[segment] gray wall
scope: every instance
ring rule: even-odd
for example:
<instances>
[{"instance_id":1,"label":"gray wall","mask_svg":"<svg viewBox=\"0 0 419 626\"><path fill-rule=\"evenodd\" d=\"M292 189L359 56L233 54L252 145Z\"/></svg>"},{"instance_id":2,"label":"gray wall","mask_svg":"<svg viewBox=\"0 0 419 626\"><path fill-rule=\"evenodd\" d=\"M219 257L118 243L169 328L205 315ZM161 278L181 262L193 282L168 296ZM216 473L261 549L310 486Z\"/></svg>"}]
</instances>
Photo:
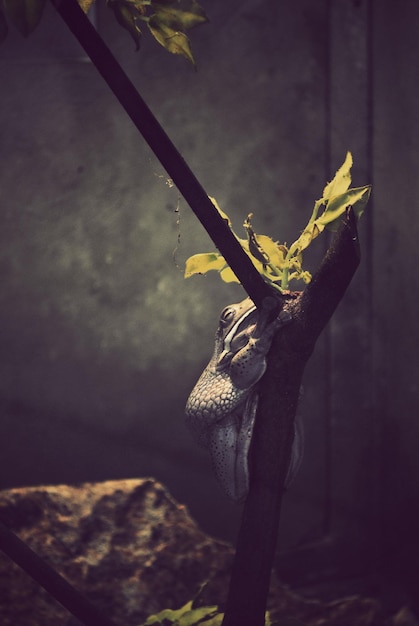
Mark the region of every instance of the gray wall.
<instances>
[{"instance_id":1,"label":"gray wall","mask_svg":"<svg viewBox=\"0 0 419 626\"><path fill-rule=\"evenodd\" d=\"M418 89L419 49L419 8L413 0L395 4L376 0L218 1L204 4L212 22L191 34L199 72L179 58L171 57L146 37L141 51L135 55L132 42L102 6L95 15L99 30L206 189L229 212L237 228L251 210L257 230L289 243L303 227L315 200L350 148L354 156L354 184L374 184L373 200L361 225L363 263L329 328L320 339L305 376L302 409L306 426L306 452L303 467L283 506L281 549L315 543L331 535L351 556L341 568L357 573L361 563L374 562L381 545L390 546L391 571L397 572L411 548L418 519L418 338L417 209L419 157ZM0 479L1 487L153 475L165 483L209 532L233 540L241 512L218 491L206 458L192 443L183 423L183 408L190 389L211 354L218 313L225 304L243 298L242 289L222 284L215 275L183 281L182 264L189 255L213 246L124 112L49 5L41 27L27 41L12 32L0 51L1 116L0 341L1 452ZM313 270L323 254L325 242L317 244L308 261Z\"/></svg>"}]
</instances>

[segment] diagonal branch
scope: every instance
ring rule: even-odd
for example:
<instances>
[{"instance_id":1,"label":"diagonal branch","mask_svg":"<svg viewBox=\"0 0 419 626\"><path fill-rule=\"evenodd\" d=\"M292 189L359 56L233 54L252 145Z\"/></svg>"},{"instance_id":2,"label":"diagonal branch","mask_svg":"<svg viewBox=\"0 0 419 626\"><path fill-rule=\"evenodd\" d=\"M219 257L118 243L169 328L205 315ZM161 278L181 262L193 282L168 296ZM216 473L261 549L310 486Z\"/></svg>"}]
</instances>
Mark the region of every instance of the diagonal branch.
<instances>
[{"instance_id":1,"label":"diagonal branch","mask_svg":"<svg viewBox=\"0 0 419 626\"><path fill-rule=\"evenodd\" d=\"M276 337L269 356L268 369L261 382L259 407L252 441L251 460L251 481L249 493L244 509L232 573L223 626L263 626L271 572L275 553L284 482L290 458L294 434L294 424L303 370L314 348L315 342L341 300L358 266L360 258L355 215L349 211L312 281L305 291L291 294L284 307L292 312L293 322L282 328Z\"/></svg>"},{"instance_id":2,"label":"diagonal branch","mask_svg":"<svg viewBox=\"0 0 419 626\"><path fill-rule=\"evenodd\" d=\"M85 626L117 626L106 614L98 610L87 598L71 585L57 572L34 552L0 521L0 549L16 563L30 576L48 592Z\"/></svg>"},{"instance_id":3,"label":"diagonal branch","mask_svg":"<svg viewBox=\"0 0 419 626\"><path fill-rule=\"evenodd\" d=\"M271 289L257 271L226 223L215 208L204 189L123 70L78 4L76 0L51 0L54 6L83 48L118 100L180 191L212 239L218 249L239 279L244 288L258 307L263 298L271 293Z\"/></svg>"}]
</instances>

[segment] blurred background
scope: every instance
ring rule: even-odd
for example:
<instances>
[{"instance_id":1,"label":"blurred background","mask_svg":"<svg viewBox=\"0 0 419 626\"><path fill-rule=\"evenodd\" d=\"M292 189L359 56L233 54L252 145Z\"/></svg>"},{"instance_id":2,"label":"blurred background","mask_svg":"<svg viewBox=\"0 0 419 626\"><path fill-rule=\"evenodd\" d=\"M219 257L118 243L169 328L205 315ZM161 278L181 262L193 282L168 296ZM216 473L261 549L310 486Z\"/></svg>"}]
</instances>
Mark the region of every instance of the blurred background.
<instances>
[{"instance_id":1,"label":"blurred background","mask_svg":"<svg viewBox=\"0 0 419 626\"><path fill-rule=\"evenodd\" d=\"M351 581L354 591L367 579L369 590L390 588L389 603L414 592L419 564L418 353L419 276L416 267L419 233L417 199L419 192L419 5L413 0L394 3L389 0L201 0L211 22L190 32L198 71L180 57L171 56L145 35L140 53L103 4L91 13L96 27L209 194L230 214L237 232L248 213L253 212L255 230L290 244L305 226L315 201L351 149L354 158L353 185L373 184L373 196L360 225L362 263L338 311L319 340L305 373L301 408L306 432L304 465L283 503L278 565L282 578L294 585L327 584ZM212 474L208 457L193 443L184 425L183 411L188 394L211 355L220 309L246 296L240 287L222 284L216 274L183 280L184 261L190 254L212 250L214 246L96 70L53 9L48 5L40 26L27 41L12 31L0 50L0 185L1 195L0 240L0 488L148 476L160 479L209 534L234 542L242 510L221 493ZM313 272L323 255L328 242L316 240L306 262Z\"/></svg>"}]
</instances>

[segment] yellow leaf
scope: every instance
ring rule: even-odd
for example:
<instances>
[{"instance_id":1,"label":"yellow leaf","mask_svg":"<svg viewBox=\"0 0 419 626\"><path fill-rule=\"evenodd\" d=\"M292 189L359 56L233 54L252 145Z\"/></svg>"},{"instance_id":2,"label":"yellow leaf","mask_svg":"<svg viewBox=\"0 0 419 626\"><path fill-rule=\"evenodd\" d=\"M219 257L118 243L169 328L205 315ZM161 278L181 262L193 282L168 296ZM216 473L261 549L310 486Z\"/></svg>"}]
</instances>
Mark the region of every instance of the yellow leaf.
<instances>
[{"instance_id":1,"label":"yellow leaf","mask_svg":"<svg viewBox=\"0 0 419 626\"><path fill-rule=\"evenodd\" d=\"M226 267L226 268L221 271L220 272L220 276L224 282L229 283L234 282L236 283L240 283L239 279L236 276L229 266Z\"/></svg>"},{"instance_id":2,"label":"yellow leaf","mask_svg":"<svg viewBox=\"0 0 419 626\"><path fill-rule=\"evenodd\" d=\"M108 0L108 7L113 10L116 19L121 26L128 31L135 43L136 50L138 51L140 47L142 33L137 24L137 15L134 6L125 0Z\"/></svg>"},{"instance_id":3,"label":"yellow leaf","mask_svg":"<svg viewBox=\"0 0 419 626\"><path fill-rule=\"evenodd\" d=\"M186 260L184 277L187 278L197 274L204 274L212 270L220 271L222 268L226 266L226 261L220 254L216 252L204 253L193 255Z\"/></svg>"},{"instance_id":4,"label":"yellow leaf","mask_svg":"<svg viewBox=\"0 0 419 626\"><path fill-rule=\"evenodd\" d=\"M202 24L208 21L208 19L201 7L196 3L192 3L189 10L182 10L171 7L167 7L155 5L155 13L158 17L159 21L176 30L184 31L200 24Z\"/></svg>"},{"instance_id":5,"label":"yellow leaf","mask_svg":"<svg viewBox=\"0 0 419 626\"><path fill-rule=\"evenodd\" d=\"M276 266L274 267L282 268L284 264L285 259L287 252L286 246L279 244L269 237L265 235L256 235L257 240L259 244L263 249L269 257L270 264Z\"/></svg>"},{"instance_id":6,"label":"yellow leaf","mask_svg":"<svg viewBox=\"0 0 419 626\"><path fill-rule=\"evenodd\" d=\"M95 0L78 0L78 2L84 13L87 14L89 11Z\"/></svg>"},{"instance_id":7,"label":"yellow leaf","mask_svg":"<svg viewBox=\"0 0 419 626\"><path fill-rule=\"evenodd\" d=\"M188 37L182 32L164 24L160 19L159 21L157 14L153 14L149 19L147 23L149 29L155 38L165 49L173 54L178 54L184 57L194 64L195 64Z\"/></svg>"},{"instance_id":8,"label":"yellow leaf","mask_svg":"<svg viewBox=\"0 0 419 626\"><path fill-rule=\"evenodd\" d=\"M331 198L344 192L348 189L351 182L351 175L350 171L353 164L352 154L348 151L344 162L340 168L339 168L331 182L326 185L323 191L323 200L327 201Z\"/></svg>"},{"instance_id":9,"label":"yellow leaf","mask_svg":"<svg viewBox=\"0 0 419 626\"><path fill-rule=\"evenodd\" d=\"M329 230L336 231L345 214L347 207L352 206L358 219L360 218L368 201L371 190L371 186L364 186L366 187L353 188L337 196L331 198L324 212L316 221L317 224L326 226Z\"/></svg>"},{"instance_id":10,"label":"yellow leaf","mask_svg":"<svg viewBox=\"0 0 419 626\"><path fill-rule=\"evenodd\" d=\"M223 212L218 203L216 199L210 196L208 196L212 203L215 207L224 220L227 222L230 227L231 227L231 221L228 215L224 212Z\"/></svg>"}]
</instances>

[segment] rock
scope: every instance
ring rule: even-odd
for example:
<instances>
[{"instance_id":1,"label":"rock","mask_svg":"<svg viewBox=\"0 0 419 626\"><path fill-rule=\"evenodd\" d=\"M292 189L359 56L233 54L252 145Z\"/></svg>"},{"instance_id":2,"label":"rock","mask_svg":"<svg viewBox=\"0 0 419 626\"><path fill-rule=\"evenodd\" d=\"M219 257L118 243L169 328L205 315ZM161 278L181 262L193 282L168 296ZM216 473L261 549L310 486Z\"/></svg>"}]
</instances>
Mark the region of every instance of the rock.
<instances>
[{"instance_id":1,"label":"rock","mask_svg":"<svg viewBox=\"0 0 419 626\"><path fill-rule=\"evenodd\" d=\"M202 584L208 581L200 601L209 604L221 604L225 599L234 551L232 547L203 533L189 515L186 507L175 502L163 486L152 479L132 479L72 486L62 485L12 489L0 493L0 519L24 541L116 623L125 626L138 626L150 615L166 608L178 608L194 597ZM51 624L74 625L80 623L6 556L0 553L0 623L4 626L47 626ZM378 604L373 600L355 597L329 603L304 599L282 587L274 576L268 606L275 616L296 618L311 626L385 626Z\"/></svg>"},{"instance_id":2,"label":"rock","mask_svg":"<svg viewBox=\"0 0 419 626\"><path fill-rule=\"evenodd\" d=\"M167 607L176 607L189 600L196 591L200 582L209 577L223 579L226 583L233 552L231 547L208 537L200 531L189 516L185 507L176 503L161 485L150 479L135 479L82 485L75 487L63 485L14 489L0 493L0 519L23 540L71 583L86 594L92 601L117 623L128 625L138 625L150 614ZM0 620L2 625L37 626L41 623L70 624L70 617L66 610L56 603L33 581L7 558L2 556L0 563Z\"/></svg>"}]
</instances>

